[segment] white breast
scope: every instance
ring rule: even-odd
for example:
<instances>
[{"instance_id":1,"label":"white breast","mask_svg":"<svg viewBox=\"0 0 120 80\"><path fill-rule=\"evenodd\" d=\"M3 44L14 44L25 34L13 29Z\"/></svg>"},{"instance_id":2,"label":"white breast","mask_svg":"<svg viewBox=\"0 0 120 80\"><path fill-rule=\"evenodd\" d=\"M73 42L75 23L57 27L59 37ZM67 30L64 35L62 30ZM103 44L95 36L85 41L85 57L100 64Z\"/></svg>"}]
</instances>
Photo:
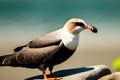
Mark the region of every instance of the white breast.
<instances>
[{"instance_id":1,"label":"white breast","mask_svg":"<svg viewBox=\"0 0 120 80\"><path fill-rule=\"evenodd\" d=\"M65 47L66 47L71 50L75 50L77 48L79 41L79 34L74 35L66 31L64 30L66 29L63 29L60 35L63 43L64 43Z\"/></svg>"}]
</instances>

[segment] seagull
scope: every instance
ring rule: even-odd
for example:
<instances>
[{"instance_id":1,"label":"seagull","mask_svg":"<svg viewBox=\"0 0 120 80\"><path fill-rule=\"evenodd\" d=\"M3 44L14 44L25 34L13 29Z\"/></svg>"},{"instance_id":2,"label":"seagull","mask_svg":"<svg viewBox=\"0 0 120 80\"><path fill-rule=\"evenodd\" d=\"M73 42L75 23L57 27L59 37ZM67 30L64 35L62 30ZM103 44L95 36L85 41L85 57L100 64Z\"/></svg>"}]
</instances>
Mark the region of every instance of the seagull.
<instances>
[{"instance_id":1,"label":"seagull","mask_svg":"<svg viewBox=\"0 0 120 80\"><path fill-rule=\"evenodd\" d=\"M22 46L20 46L14 49L14 53L12 54L11 54L0 56L0 65L1 67L6 66L18 67L33 68L31 69L37 68L43 72L43 74L44 80L49 80L49 79L46 74L46 69L49 68L50 74L52 77L53 73L52 71L54 66L61 63L65 61L72 56L75 51L77 48L79 41L79 33L86 29L89 30L90 30L95 33L98 31L96 27L86 24L85 21L79 18L73 18L69 20L68 20L63 27L55 31L49 33L41 37L37 38Z\"/></svg>"}]
</instances>

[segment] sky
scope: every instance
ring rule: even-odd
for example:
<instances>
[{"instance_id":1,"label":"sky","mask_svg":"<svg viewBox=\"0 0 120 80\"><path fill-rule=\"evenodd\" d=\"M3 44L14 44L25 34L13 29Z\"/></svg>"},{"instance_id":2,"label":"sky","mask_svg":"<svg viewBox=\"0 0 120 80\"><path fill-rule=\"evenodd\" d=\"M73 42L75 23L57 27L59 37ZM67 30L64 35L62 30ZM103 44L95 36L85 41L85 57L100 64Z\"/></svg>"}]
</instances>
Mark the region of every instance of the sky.
<instances>
[{"instance_id":1,"label":"sky","mask_svg":"<svg viewBox=\"0 0 120 80\"><path fill-rule=\"evenodd\" d=\"M73 62L74 63L73 59L77 57L77 60L75 60L75 61L79 60L82 62L83 59L85 62L78 66L97 64L104 64L111 67L112 60L116 57L120 55L120 42L119 44L120 38L120 0L0 0L0 55L8 54L9 53L13 53L13 49L18 46L21 45L25 44L34 39L38 37L60 28L62 28L66 21L70 19L75 17L83 19L87 24L93 25L97 27L98 29L98 33L96 34L91 33L93 32L87 31L81 32L80 37L80 41L78 51L77 49L76 53L82 52L79 55L80 59L79 59L77 54L72 58ZM107 59L102 57L108 57L108 61L102 61L105 60ZM3 80L7 79L4 77L0 77ZM88 61L83 58L87 57ZM74 66L72 65L73 67L77 67L78 65ZM68 67L66 62L65 66ZM4 74L1 76L4 76L5 72L3 71ZM58 66L60 67L58 68L64 68L62 67ZM95 56L94 58L93 60L93 56ZM100 59L103 58L103 60ZM33 75L32 72L31 75ZM100 54L95 54L98 53Z\"/></svg>"}]
</instances>

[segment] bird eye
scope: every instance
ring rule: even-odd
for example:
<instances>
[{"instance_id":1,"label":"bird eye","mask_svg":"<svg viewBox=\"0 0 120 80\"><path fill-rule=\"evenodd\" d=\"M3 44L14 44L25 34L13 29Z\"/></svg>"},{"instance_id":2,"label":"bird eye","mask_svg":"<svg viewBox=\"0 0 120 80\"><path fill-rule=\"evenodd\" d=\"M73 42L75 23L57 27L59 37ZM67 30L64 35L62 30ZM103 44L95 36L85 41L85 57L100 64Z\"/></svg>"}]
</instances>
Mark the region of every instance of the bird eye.
<instances>
[{"instance_id":1,"label":"bird eye","mask_svg":"<svg viewBox=\"0 0 120 80\"><path fill-rule=\"evenodd\" d=\"M85 24L81 22L76 22L76 24L75 22L76 26L85 26Z\"/></svg>"}]
</instances>

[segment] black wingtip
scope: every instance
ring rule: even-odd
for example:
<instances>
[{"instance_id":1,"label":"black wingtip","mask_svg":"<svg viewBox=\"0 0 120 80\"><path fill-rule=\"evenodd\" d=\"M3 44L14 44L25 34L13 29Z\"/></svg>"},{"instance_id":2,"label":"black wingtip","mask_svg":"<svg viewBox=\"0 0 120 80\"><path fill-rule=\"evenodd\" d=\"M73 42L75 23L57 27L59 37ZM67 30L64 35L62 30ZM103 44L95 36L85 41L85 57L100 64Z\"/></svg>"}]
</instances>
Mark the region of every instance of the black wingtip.
<instances>
[{"instance_id":1,"label":"black wingtip","mask_svg":"<svg viewBox=\"0 0 120 80\"><path fill-rule=\"evenodd\" d=\"M21 50L22 48L26 46L27 45L22 45L24 46L20 46L14 49L15 52L17 52Z\"/></svg>"}]
</instances>

